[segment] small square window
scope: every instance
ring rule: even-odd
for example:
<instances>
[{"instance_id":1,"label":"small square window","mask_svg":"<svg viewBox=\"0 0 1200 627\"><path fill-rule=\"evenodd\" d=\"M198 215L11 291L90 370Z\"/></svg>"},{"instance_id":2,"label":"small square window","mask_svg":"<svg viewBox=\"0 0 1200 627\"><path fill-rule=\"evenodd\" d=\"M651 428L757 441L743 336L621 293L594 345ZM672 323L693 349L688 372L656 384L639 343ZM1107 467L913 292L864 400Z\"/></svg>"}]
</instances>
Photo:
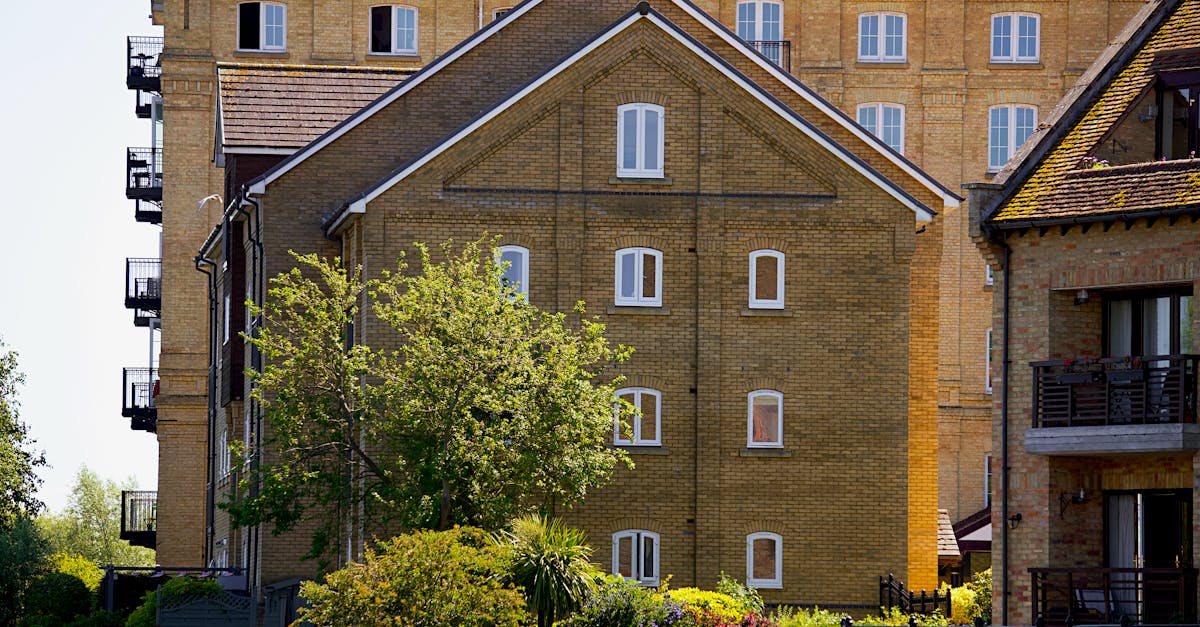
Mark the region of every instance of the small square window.
<instances>
[{"instance_id":1,"label":"small square window","mask_svg":"<svg viewBox=\"0 0 1200 627\"><path fill-rule=\"evenodd\" d=\"M266 2L246 2L238 5L237 49L247 51L284 51L286 47L286 5Z\"/></svg>"},{"instance_id":2,"label":"small square window","mask_svg":"<svg viewBox=\"0 0 1200 627\"><path fill-rule=\"evenodd\" d=\"M748 587L757 588L782 588L782 537L776 533L760 532L747 535L747 569L746 582Z\"/></svg>"},{"instance_id":3,"label":"small square window","mask_svg":"<svg viewBox=\"0 0 1200 627\"><path fill-rule=\"evenodd\" d=\"M615 278L615 294L614 303L619 306L662 306L661 282L662 272L662 253L653 249L636 247L617 250L616 255Z\"/></svg>"},{"instance_id":4,"label":"small square window","mask_svg":"<svg viewBox=\"0 0 1200 627\"><path fill-rule=\"evenodd\" d=\"M784 309L784 288L785 284L784 263L784 254L774 250L757 250L750 253L750 273L749 308L756 309Z\"/></svg>"},{"instance_id":5,"label":"small square window","mask_svg":"<svg viewBox=\"0 0 1200 627\"><path fill-rule=\"evenodd\" d=\"M748 394L748 424L747 429L748 447L782 447L783 405L783 394L773 390L758 390Z\"/></svg>"},{"instance_id":6,"label":"small square window","mask_svg":"<svg viewBox=\"0 0 1200 627\"><path fill-rule=\"evenodd\" d=\"M661 106L643 103L635 103L618 106L617 149L617 176L633 178L664 178L663 158L665 138L664 121L664 110Z\"/></svg>"},{"instance_id":7,"label":"small square window","mask_svg":"<svg viewBox=\"0 0 1200 627\"><path fill-rule=\"evenodd\" d=\"M417 54L417 9L412 7L388 5L370 7L370 31L371 43L370 52L374 54Z\"/></svg>"},{"instance_id":8,"label":"small square window","mask_svg":"<svg viewBox=\"0 0 1200 627\"><path fill-rule=\"evenodd\" d=\"M1036 14L1022 13L1001 13L992 15L991 44L990 61L997 63L1038 63L1040 54L1040 16Z\"/></svg>"},{"instance_id":9,"label":"small square window","mask_svg":"<svg viewBox=\"0 0 1200 627\"><path fill-rule=\"evenodd\" d=\"M865 62L906 62L906 34L907 18L905 14L897 13L868 13L859 15L859 41L858 60Z\"/></svg>"},{"instance_id":10,"label":"small square window","mask_svg":"<svg viewBox=\"0 0 1200 627\"><path fill-rule=\"evenodd\" d=\"M661 446L661 391L645 388L626 388L615 391L615 396L620 401L624 401L628 405L614 404L614 444L636 446ZM630 416L625 408L631 405L637 412Z\"/></svg>"},{"instance_id":11,"label":"small square window","mask_svg":"<svg viewBox=\"0 0 1200 627\"><path fill-rule=\"evenodd\" d=\"M658 533L642 530L627 530L618 532L613 535L612 565L612 574L623 577L628 580L637 582L645 586L659 586L659 550L660 538Z\"/></svg>"}]
</instances>

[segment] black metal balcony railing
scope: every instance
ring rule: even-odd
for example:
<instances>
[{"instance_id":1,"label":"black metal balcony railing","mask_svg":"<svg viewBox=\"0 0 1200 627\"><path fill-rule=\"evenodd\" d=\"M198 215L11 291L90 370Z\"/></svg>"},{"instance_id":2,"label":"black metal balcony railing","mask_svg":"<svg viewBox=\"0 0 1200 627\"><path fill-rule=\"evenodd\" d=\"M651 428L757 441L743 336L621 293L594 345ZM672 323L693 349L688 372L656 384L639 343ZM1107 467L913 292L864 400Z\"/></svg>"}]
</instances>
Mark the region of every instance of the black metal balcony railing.
<instances>
[{"instance_id":1,"label":"black metal balcony railing","mask_svg":"<svg viewBox=\"0 0 1200 627\"><path fill-rule=\"evenodd\" d=\"M122 416L131 418L131 429L136 430L142 430L150 432L156 432L157 411L155 406L158 378L156 369L148 368L124 368L123 373L123 395Z\"/></svg>"},{"instance_id":2,"label":"black metal balcony railing","mask_svg":"<svg viewBox=\"0 0 1200 627\"><path fill-rule=\"evenodd\" d=\"M126 281L125 304L126 308L155 311L161 309L161 258L126 258Z\"/></svg>"},{"instance_id":3,"label":"black metal balcony railing","mask_svg":"<svg viewBox=\"0 0 1200 627\"><path fill-rule=\"evenodd\" d=\"M129 541L132 545L152 548L156 548L156 513L157 491L121 491L121 517L120 538Z\"/></svg>"},{"instance_id":4,"label":"black metal balcony railing","mask_svg":"<svg viewBox=\"0 0 1200 627\"><path fill-rule=\"evenodd\" d=\"M158 203L147 200L135 200L135 221L143 223L158 224L162 224L162 208Z\"/></svg>"},{"instance_id":5,"label":"black metal balcony railing","mask_svg":"<svg viewBox=\"0 0 1200 627\"><path fill-rule=\"evenodd\" d=\"M162 148L127 148L127 198L135 200L145 200L161 202L162 198Z\"/></svg>"},{"instance_id":6,"label":"black metal balcony railing","mask_svg":"<svg viewBox=\"0 0 1200 627\"><path fill-rule=\"evenodd\" d=\"M791 44L790 40L769 41L765 40L751 40L746 42L761 53L778 66L790 73Z\"/></svg>"},{"instance_id":7,"label":"black metal balcony railing","mask_svg":"<svg viewBox=\"0 0 1200 627\"><path fill-rule=\"evenodd\" d=\"M135 92L135 116L141 119L148 119L152 117L153 111L152 107L154 97L153 93L139 90Z\"/></svg>"},{"instance_id":8,"label":"black metal balcony railing","mask_svg":"<svg viewBox=\"0 0 1200 627\"><path fill-rule=\"evenodd\" d=\"M127 40L127 88L145 91L161 91L161 59L163 48L163 37L145 37L129 36Z\"/></svg>"},{"instance_id":9,"label":"black metal balcony railing","mask_svg":"<svg viewBox=\"0 0 1200 627\"><path fill-rule=\"evenodd\" d=\"M1193 568L1030 568L1033 616L1045 618L1046 625L1088 624L1111 624L1120 622L1127 616L1134 624L1147 623L1196 622L1196 592L1197 570Z\"/></svg>"},{"instance_id":10,"label":"black metal balcony railing","mask_svg":"<svg viewBox=\"0 0 1200 627\"><path fill-rule=\"evenodd\" d=\"M1032 423L1034 428L1168 423L1175 424L1196 422L1196 370L1200 355L1171 355L1119 359L1063 360L1032 362L1034 375Z\"/></svg>"}]
</instances>

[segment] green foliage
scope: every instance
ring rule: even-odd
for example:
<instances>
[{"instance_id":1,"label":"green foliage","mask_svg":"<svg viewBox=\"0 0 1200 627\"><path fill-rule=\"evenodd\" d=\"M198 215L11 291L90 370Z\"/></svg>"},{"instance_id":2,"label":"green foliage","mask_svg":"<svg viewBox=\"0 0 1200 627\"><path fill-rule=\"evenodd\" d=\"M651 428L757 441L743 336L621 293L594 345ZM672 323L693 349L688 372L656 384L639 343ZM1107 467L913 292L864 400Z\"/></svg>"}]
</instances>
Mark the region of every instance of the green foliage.
<instances>
[{"instance_id":1,"label":"green foliage","mask_svg":"<svg viewBox=\"0 0 1200 627\"><path fill-rule=\"evenodd\" d=\"M46 559L49 552L49 546L33 521L27 518L19 518L6 528L0 528L0 625L12 625L21 616L26 593L34 578L46 570Z\"/></svg>"},{"instance_id":2,"label":"green foliage","mask_svg":"<svg viewBox=\"0 0 1200 627\"><path fill-rule=\"evenodd\" d=\"M120 538L121 491L136 489L136 481L131 478L122 484L109 480L103 479L83 466L77 472L67 506L61 515L42 515L37 522L55 551L82 557L98 565L151 566L155 564L155 550L135 546Z\"/></svg>"},{"instance_id":3,"label":"green foliage","mask_svg":"<svg viewBox=\"0 0 1200 627\"><path fill-rule=\"evenodd\" d=\"M36 516L44 505L34 496L41 482L35 473L35 468L45 465L44 453L26 450L34 443L28 436L28 428L19 418L19 405L16 395L17 387L24 382L24 377L17 369L17 353L5 349L5 344L0 339L0 530L11 528L19 519Z\"/></svg>"},{"instance_id":4,"label":"green foliage","mask_svg":"<svg viewBox=\"0 0 1200 627\"><path fill-rule=\"evenodd\" d=\"M615 576L605 576L595 589L591 597L575 615L563 623L568 627L658 627L689 626L690 618L680 604L653 590Z\"/></svg>"},{"instance_id":5,"label":"green foliage","mask_svg":"<svg viewBox=\"0 0 1200 627\"><path fill-rule=\"evenodd\" d=\"M506 581L522 589L529 608L537 617L539 627L547 627L578 609L586 599L601 573L589 560L592 550L586 543L584 532L567 526L559 519L542 517L535 514L518 518L513 522L511 531L499 534L493 538L500 548L505 561Z\"/></svg>"},{"instance_id":6,"label":"green foliage","mask_svg":"<svg viewBox=\"0 0 1200 627\"><path fill-rule=\"evenodd\" d=\"M220 584L214 580L187 576L182 576L169 579L156 591L149 591L143 598L143 603L132 612L125 622L125 627L155 627L157 623L156 616L160 595L163 602L181 598L208 598L220 595L223 590Z\"/></svg>"},{"instance_id":7,"label":"green foliage","mask_svg":"<svg viewBox=\"0 0 1200 627\"><path fill-rule=\"evenodd\" d=\"M906 627L911 616L902 612L896 607L889 609L881 608L881 614L869 616L858 622L865 625L891 627ZM923 627L948 627L954 624L950 619L942 615L941 611L936 611L931 614L920 615L917 622Z\"/></svg>"},{"instance_id":8,"label":"green foliage","mask_svg":"<svg viewBox=\"0 0 1200 627\"><path fill-rule=\"evenodd\" d=\"M105 573L98 565L84 557L60 551L49 557L50 567L53 571L63 573L77 577L85 584L89 591L95 592L99 587Z\"/></svg>"},{"instance_id":9,"label":"green foliage","mask_svg":"<svg viewBox=\"0 0 1200 627\"><path fill-rule=\"evenodd\" d=\"M831 612L820 608L804 609L788 607L778 609L774 617L779 627L838 627L845 614ZM875 625L864 621L858 621L866 625Z\"/></svg>"},{"instance_id":10,"label":"green foliage","mask_svg":"<svg viewBox=\"0 0 1200 627\"><path fill-rule=\"evenodd\" d=\"M992 603L993 599L992 590L992 572L990 568L989 569L975 573L971 581L965 586L974 592L975 598L975 602L978 608L978 615L984 619L985 624L991 625L992 621Z\"/></svg>"},{"instance_id":11,"label":"green foliage","mask_svg":"<svg viewBox=\"0 0 1200 627\"><path fill-rule=\"evenodd\" d=\"M764 603L757 590L748 587L737 580L729 577L722 572L715 591L728 595L737 601L746 612L762 612L764 608Z\"/></svg>"},{"instance_id":12,"label":"green foliage","mask_svg":"<svg viewBox=\"0 0 1200 627\"><path fill-rule=\"evenodd\" d=\"M85 616L91 611L92 595L83 581L76 576L60 572L52 572L40 576L33 581L27 593L24 610L26 617L45 620L49 618L49 624L60 625L79 617Z\"/></svg>"},{"instance_id":13,"label":"green foliage","mask_svg":"<svg viewBox=\"0 0 1200 627\"><path fill-rule=\"evenodd\" d=\"M681 604L689 616L697 627L715 627L740 623L747 612L737 600L727 594L695 588L680 588L669 592L668 596L671 600Z\"/></svg>"},{"instance_id":14,"label":"green foliage","mask_svg":"<svg viewBox=\"0 0 1200 627\"><path fill-rule=\"evenodd\" d=\"M313 556L322 554L347 514L360 512L369 521L391 527L448 529L453 523L495 529L544 503L568 506L582 498L588 489L607 481L616 462L629 463L626 454L605 444L612 431L613 383L598 379L605 367L628 356L628 349L610 346L603 336L604 326L589 319L542 312L501 283L502 268L493 260L494 239L468 243L458 252L448 243L437 263L423 245L417 245L416 275L402 259L397 269L371 281L314 255L297 256L298 268L272 279L261 334L247 340L264 354L264 372L255 376L254 398L265 406L270 436L267 446L280 454L259 465L243 464L239 469L243 484L236 500L223 504L238 525L273 523L276 532L286 531L305 518L327 521L314 536ZM366 307L393 332L372 337L395 348L347 344L346 333Z\"/></svg>"},{"instance_id":15,"label":"green foliage","mask_svg":"<svg viewBox=\"0 0 1200 627\"><path fill-rule=\"evenodd\" d=\"M123 627L126 623L126 619L117 613L100 610L67 624L67 627Z\"/></svg>"},{"instance_id":16,"label":"green foliage","mask_svg":"<svg viewBox=\"0 0 1200 627\"><path fill-rule=\"evenodd\" d=\"M489 542L485 533L475 528L456 528L445 532L420 531L381 542L377 551L368 549L365 561L328 574L325 583L309 582L302 584L301 593L311 606L300 610L302 620L318 626L345 626L360 625L442 627L515 627L529 623L530 619L519 591L502 583L503 562L496 547Z\"/></svg>"}]
</instances>

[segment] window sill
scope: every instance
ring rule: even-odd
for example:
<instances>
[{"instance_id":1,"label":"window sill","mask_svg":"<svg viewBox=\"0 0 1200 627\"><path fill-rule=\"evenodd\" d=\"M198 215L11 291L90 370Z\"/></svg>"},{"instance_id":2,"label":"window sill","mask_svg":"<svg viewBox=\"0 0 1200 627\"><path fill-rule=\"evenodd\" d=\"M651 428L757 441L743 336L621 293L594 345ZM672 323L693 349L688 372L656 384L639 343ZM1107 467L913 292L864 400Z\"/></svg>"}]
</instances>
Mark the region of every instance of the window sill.
<instances>
[{"instance_id":1,"label":"window sill","mask_svg":"<svg viewBox=\"0 0 1200 627\"><path fill-rule=\"evenodd\" d=\"M635 315L658 316L665 316L670 315L670 307L654 306L620 305L610 302L607 306L606 313L614 315Z\"/></svg>"},{"instance_id":2,"label":"window sill","mask_svg":"<svg viewBox=\"0 0 1200 627\"><path fill-rule=\"evenodd\" d=\"M749 447L742 449L739 453L739 457L764 457L789 458L793 456L792 450L780 447Z\"/></svg>"},{"instance_id":3,"label":"window sill","mask_svg":"<svg viewBox=\"0 0 1200 627\"><path fill-rule=\"evenodd\" d=\"M643 445L619 444L614 447L624 451L629 454L634 455L665 456L670 454L669 448L659 445Z\"/></svg>"},{"instance_id":4,"label":"window sill","mask_svg":"<svg viewBox=\"0 0 1200 627\"><path fill-rule=\"evenodd\" d=\"M751 583L747 582L746 586L749 588L758 589L783 589L782 583L775 582L761 583Z\"/></svg>"},{"instance_id":5,"label":"window sill","mask_svg":"<svg viewBox=\"0 0 1200 627\"><path fill-rule=\"evenodd\" d=\"M779 309L759 308L743 307L739 314L744 317L794 317L793 311L789 309Z\"/></svg>"},{"instance_id":6,"label":"window sill","mask_svg":"<svg viewBox=\"0 0 1200 627\"><path fill-rule=\"evenodd\" d=\"M625 184L648 185L671 185L673 181L670 177L663 176L655 177L650 176L646 177L626 176L614 176L609 179L609 184Z\"/></svg>"},{"instance_id":7,"label":"window sill","mask_svg":"<svg viewBox=\"0 0 1200 627\"><path fill-rule=\"evenodd\" d=\"M393 57L417 59L421 55L417 52L368 52L367 57Z\"/></svg>"},{"instance_id":8,"label":"window sill","mask_svg":"<svg viewBox=\"0 0 1200 627\"><path fill-rule=\"evenodd\" d=\"M893 68L909 69L909 63L907 59L901 60L867 60L861 59L856 62L856 67L861 69L880 68L895 69Z\"/></svg>"},{"instance_id":9,"label":"window sill","mask_svg":"<svg viewBox=\"0 0 1200 627\"><path fill-rule=\"evenodd\" d=\"M286 57L289 53L288 49L274 50L252 49L235 49L235 55L240 56L267 56L277 58L282 56Z\"/></svg>"},{"instance_id":10,"label":"window sill","mask_svg":"<svg viewBox=\"0 0 1200 627\"><path fill-rule=\"evenodd\" d=\"M1002 70L1021 69L1032 69L1037 70L1044 69L1044 64L1039 61L1006 61L990 60L988 67L990 69Z\"/></svg>"}]
</instances>

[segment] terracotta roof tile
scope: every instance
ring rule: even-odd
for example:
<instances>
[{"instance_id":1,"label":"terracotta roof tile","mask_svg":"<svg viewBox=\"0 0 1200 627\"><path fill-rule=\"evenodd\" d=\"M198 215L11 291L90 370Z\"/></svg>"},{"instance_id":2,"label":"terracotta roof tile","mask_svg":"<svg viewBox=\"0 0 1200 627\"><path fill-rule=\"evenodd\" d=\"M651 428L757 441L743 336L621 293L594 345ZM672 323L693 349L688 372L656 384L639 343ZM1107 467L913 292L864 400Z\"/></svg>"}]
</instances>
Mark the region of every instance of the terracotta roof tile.
<instances>
[{"instance_id":1,"label":"terracotta roof tile","mask_svg":"<svg viewBox=\"0 0 1200 627\"><path fill-rule=\"evenodd\" d=\"M952 524L947 509L938 509L938 554L939 558L957 558L961 556Z\"/></svg>"},{"instance_id":2,"label":"terracotta roof tile","mask_svg":"<svg viewBox=\"0 0 1200 627\"><path fill-rule=\"evenodd\" d=\"M227 148L301 148L414 73L415 69L234 64L218 64L218 73L223 146Z\"/></svg>"}]
</instances>

